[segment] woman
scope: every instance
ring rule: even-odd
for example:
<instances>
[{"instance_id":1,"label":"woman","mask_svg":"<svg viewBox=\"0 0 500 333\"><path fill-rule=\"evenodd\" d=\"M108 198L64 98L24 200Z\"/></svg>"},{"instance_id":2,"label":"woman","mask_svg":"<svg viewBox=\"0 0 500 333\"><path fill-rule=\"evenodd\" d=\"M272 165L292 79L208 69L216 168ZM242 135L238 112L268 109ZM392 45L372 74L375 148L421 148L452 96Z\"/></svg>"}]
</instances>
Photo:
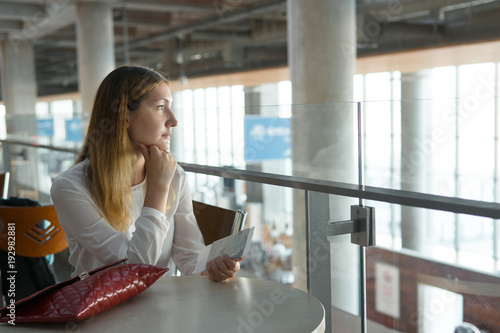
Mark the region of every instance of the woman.
<instances>
[{"instance_id":1,"label":"woman","mask_svg":"<svg viewBox=\"0 0 500 333\"><path fill-rule=\"evenodd\" d=\"M183 274L190 275L196 264L198 253L203 246L203 238L193 214L190 190L183 170L169 152L170 137L177 122L171 108L173 101L167 79L157 72L143 67L125 66L114 70L104 79L97 91L87 133L82 150L75 165L59 175L51 186L51 196L61 223L66 233L70 251L69 261L75 275L127 257L131 263L144 263L173 268L174 264ZM225 256L210 261L205 272L213 281L221 281L234 276L239 269L239 263Z\"/></svg>"}]
</instances>

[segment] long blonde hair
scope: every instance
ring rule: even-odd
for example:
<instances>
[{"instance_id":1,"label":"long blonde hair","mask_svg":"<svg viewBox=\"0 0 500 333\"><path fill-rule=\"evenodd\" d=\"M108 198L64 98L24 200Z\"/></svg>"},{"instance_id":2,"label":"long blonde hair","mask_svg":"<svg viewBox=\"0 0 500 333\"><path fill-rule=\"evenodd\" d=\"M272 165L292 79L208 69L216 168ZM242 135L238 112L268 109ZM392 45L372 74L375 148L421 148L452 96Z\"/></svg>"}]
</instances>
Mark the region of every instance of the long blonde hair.
<instances>
[{"instance_id":1,"label":"long blonde hair","mask_svg":"<svg viewBox=\"0 0 500 333\"><path fill-rule=\"evenodd\" d=\"M86 172L94 199L111 226L118 231L126 231L132 223L130 210L131 198L130 179L132 172L132 165L136 158L134 146L128 135L126 120L128 111L135 111L139 108L140 104L156 87L161 82L170 83L165 77L156 71L141 66L123 66L112 71L102 82L97 91L87 132L82 149L76 163L89 159L89 163Z\"/></svg>"}]
</instances>

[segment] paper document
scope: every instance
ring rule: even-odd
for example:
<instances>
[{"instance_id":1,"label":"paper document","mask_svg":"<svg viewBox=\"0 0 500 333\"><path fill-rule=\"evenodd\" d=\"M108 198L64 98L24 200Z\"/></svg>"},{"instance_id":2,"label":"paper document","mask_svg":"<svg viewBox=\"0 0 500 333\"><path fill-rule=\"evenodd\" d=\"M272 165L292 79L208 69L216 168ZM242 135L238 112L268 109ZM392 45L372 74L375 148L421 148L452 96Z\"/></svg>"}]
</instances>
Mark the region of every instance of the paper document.
<instances>
[{"instance_id":1,"label":"paper document","mask_svg":"<svg viewBox=\"0 0 500 333\"><path fill-rule=\"evenodd\" d=\"M198 257L197 263L193 272L193 274L197 274L205 270L206 266L206 263L219 256L226 254L230 256L234 260L241 259L247 253L250 248L252 238L255 226L249 229L245 229L237 233L218 240L202 249Z\"/></svg>"}]
</instances>

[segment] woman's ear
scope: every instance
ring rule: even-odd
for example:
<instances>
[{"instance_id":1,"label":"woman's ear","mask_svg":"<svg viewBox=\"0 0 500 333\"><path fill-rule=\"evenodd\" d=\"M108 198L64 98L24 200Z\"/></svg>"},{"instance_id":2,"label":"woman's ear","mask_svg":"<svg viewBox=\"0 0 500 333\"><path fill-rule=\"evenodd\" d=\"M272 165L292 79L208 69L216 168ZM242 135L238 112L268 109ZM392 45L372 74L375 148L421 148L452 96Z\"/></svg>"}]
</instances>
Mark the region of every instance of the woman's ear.
<instances>
[{"instance_id":1,"label":"woman's ear","mask_svg":"<svg viewBox=\"0 0 500 333\"><path fill-rule=\"evenodd\" d=\"M126 121L127 129L129 128L130 121L129 123L129 118L128 113L126 117Z\"/></svg>"}]
</instances>

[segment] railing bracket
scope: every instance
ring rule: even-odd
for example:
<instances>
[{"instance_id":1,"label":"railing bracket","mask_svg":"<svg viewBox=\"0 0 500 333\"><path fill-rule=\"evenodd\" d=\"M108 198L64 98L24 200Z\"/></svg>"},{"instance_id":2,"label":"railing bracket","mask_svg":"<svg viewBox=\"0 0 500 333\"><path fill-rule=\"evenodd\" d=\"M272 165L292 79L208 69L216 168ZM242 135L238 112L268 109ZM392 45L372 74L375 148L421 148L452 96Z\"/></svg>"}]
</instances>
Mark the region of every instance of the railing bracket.
<instances>
[{"instance_id":1,"label":"railing bracket","mask_svg":"<svg viewBox=\"0 0 500 333\"><path fill-rule=\"evenodd\" d=\"M351 243L367 247L375 245L375 211L374 207L370 207L357 205L351 205L351 220L334 222L330 222L328 228L328 236L332 236L346 234L351 234Z\"/></svg>"}]
</instances>

